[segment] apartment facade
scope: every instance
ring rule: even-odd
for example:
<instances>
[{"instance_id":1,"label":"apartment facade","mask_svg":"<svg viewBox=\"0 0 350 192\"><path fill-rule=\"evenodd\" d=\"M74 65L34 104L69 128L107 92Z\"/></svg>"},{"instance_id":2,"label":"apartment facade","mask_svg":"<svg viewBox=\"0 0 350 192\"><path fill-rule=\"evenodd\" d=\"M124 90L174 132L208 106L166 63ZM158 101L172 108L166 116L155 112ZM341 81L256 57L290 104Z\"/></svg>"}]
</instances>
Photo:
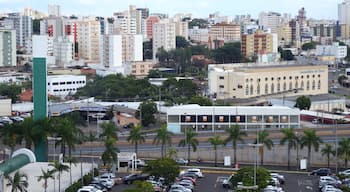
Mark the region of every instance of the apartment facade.
<instances>
[{"instance_id":1,"label":"apartment facade","mask_svg":"<svg viewBox=\"0 0 350 192\"><path fill-rule=\"evenodd\" d=\"M275 95L280 96L286 95L290 96L299 95L315 95L328 93L328 65L306 65L284 64L278 63L267 65L253 64L238 64L208 65L208 79L209 93L219 99L240 98L242 99L247 98L275 96Z\"/></svg>"},{"instance_id":2,"label":"apartment facade","mask_svg":"<svg viewBox=\"0 0 350 192\"><path fill-rule=\"evenodd\" d=\"M88 62L94 63L98 63L99 61L99 51L100 29L100 22L95 20L95 18L83 18L83 20L81 20L77 21L77 30L78 54L79 58L84 59Z\"/></svg>"},{"instance_id":3,"label":"apartment facade","mask_svg":"<svg viewBox=\"0 0 350 192\"><path fill-rule=\"evenodd\" d=\"M146 33L147 39L152 39L153 37L153 25L156 23L160 22L160 18L159 17L155 15L153 15L149 16L146 20Z\"/></svg>"},{"instance_id":4,"label":"apartment facade","mask_svg":"<svg viewBox=\"0 0 350 192\"><path fill-rule=\"evenodd\" d=\"M17 62L16 64L16 32L15 30L7 29L0 29L0 67L12 67L16 66Z\"/></svg>"},{"instance_id":5,"label":"apartment facade","mask_svg":"<svg viewBox=\"0 0 350 192\"><path fill-rule=\"evenodd\" d=\"M277 53L278 45L278 41L277 34L269 33L265 33L261 30L257 30L254 34L243 34L242 37L241 46L241 50L242 56L246 57L250 57L263 53Z\"/></svg>"},{"instance_id":6,"label":"apartment facade","mask_svg":"<svg viewBox=\"0 0 350 192\"><path fill-rule=\"evenodd\" d=\"M150 71L154 68L155 64L151 62L143 61L139 61L137 62L133 62L131 63L132 67L131 75L138 77L144 77L148 75Z\"/></svg>"},{"instance_id":7,"label":"apartment facade","mask_svg":"<svg viewBox=\"0 0 350 192\"><path fill-rule=\"evenodd\" d=\"M53 56L55 56L55 62L57 66L64 67L64 66L74 60L74 44L73 37L71 36L67 36L65 37L60 37L56 38L53 42Z\"/></svg>"},{"instance_id":8,"label":"apartment facade","mask_svg":"<svg viewBox=\"0 0 350 192\"><path fill-rule=\"evenodd\" d=\"M32 26L32 18L29 16L22 15L21 13L10 13L6 19L13 23L12 28L13 29L16 31L16 46L20 48L25 48L27 52L31 52L32 45L32 41L31 41L33 29Z\"/></svg>"},{"instance_id":9,"label":"apartment facade","mask_svg":"<svg viewBox=\"0 0 350 192\"><path fill-rule=\"evenodd\" d=\"M210 29L209 30L209 46L211 49L215 49L218 48L224 43L235 42L237 42L241 40L241 26L236 24L231 24L222 23L218 24L212 25ZM218 43L221 42L223 42L222 43Z\"/></svg>"},{"instance_id":10,"label":"apartment facade","mask_svg":"<svg viewBox=\"0 0 350 192\"><path fill-rule=\"evenodd\" d=\"M202 44L208 44L209 36L209 29L201 29L197 26L194 26L193 29L189 29L189 39L192 41Z\"/></svg>"},{"instance_id":11,"label":"apartment facade","mask_svg":"<svg viewBox=\"0 0 350 192\"><path fill-rule=\"evenodd\" d=\"M278 43L278 46L282 46L283 47L287 45L291 45L292 41L292 30L290 26L288 25L284 25L277 28Z\"/></svg>"},{"instance_id":12,"label":"apartment facade","mask_svg":"<svg viewBox=\"0 0 350 192\"><path fill-rule=\"evenodd\" d=\"M268 30L272 33L277 33L278 29L278 28L281 24L282 20L281 14L280 13L272 12L261 12L259 15L259 25L262 29L267 30Z\"/></svg>"},{"instance_id":13,"label":"apartment facade","mask_svg":"<svg viewBox=\"0 0 350 192\"><path fill-rule=\"evenodd\" d=\"M155 63L156 59L156 55L159 48L163 48L164 50L169 51L176 48L176 41L175 24L166 19L154 24L153 27L153 60Z\"/></svg>"}]
</instances>

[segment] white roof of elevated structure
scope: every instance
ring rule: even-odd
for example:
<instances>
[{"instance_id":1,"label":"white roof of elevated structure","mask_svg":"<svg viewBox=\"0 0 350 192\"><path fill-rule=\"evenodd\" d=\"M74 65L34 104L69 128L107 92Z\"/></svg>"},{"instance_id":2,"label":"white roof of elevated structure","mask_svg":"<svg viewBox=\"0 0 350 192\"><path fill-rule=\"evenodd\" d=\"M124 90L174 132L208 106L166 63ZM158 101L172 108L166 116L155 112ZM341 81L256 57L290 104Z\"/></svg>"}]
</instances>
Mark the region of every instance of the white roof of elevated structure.
<instances>
[{"instance_id":1,"label":"white roof of elevated structure","mask_svg":"<svg viewBox=\"0 0 350 192\"><path fill-rule=\"evenodd\" d=\"M192 104L194 105L184 105L172 107L168 109L168 115L172 115L189 114L194 114L209 115L214 113L217 114L242 114L263 115L273 115L271 114L280 115L299 115L301 111L297 108L293 108L282 106L200 106L196 104Z\"/></svg>"}]
</instances>

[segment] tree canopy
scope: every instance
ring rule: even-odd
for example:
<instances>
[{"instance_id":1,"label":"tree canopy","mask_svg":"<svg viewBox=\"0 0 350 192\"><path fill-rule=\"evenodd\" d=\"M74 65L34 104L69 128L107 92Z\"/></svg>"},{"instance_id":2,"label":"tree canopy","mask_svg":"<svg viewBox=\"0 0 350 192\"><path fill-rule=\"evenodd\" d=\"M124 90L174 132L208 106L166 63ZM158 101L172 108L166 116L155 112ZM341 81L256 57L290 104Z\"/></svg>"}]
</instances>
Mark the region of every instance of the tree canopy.
<instances>
[{"instance_id":1,"label":"tree canopy","mask_svg":"<svg viewBox=\"0 0 350 192\"><path fill-rule=\"evenodd\" d=\"M307 43L304 43L302 46L302 50L306 51L312 49L316 49L316 47L317 43L313 41Z\"/></svg>"},{"instance_id":2,"label":"tree canopy","mask_svg":"<svg viewBox=\"0 0 350 192\"><path fill-rule=\"evenodd\" d=\"M147 173L156 177L161 177L165 178L165 183L168 184L172 183L179 174L180 169L175 160L168 158L163 158L161 159L160 159L149 161L147 165L143 170L144 173Z\"/></svg>"},{"instance_id":3,"label":"tree canopy","mask_svg":"<svg viewBox=\"0 0 350 192\"><path fill-rule=\"evenodd\" d=\"M254 167L244 167L237 171L237 174L234 175L231 180L233 186L237 186L239 182L243 182L243 186L253 186L254 184ZM270 174L268 170L262 167L258 167L256 170L256 183L258 186L260 190L265 188L268 184L268 183L271 178Z\"/></svg>"},{"instance_id":4,"label":"tree canopy","mask_svg":"<svg viewBox=\"0 0 350 192\"><path fill-rule=\"evenodd\" d=\"M295 107L299 108L301 110L307 110L309 109L311 105L311 101L309 97L305 96L301 96L297 98L296 102Z\"/></svg>"},{"instance_id":5,"label":"tree canopy","mask_svg":"<svg viewBox=\"0 0 350 192\"><path fill-rule=\"evenodd\" d=\"M241 43L239 42L235 42L233 43L229 43L223 44L225 45L220 48L216 49L212 51L212 57L216 62L217 63L237 63L241 62L242 58L241 51Z\"/></svg>"}]
</instances>

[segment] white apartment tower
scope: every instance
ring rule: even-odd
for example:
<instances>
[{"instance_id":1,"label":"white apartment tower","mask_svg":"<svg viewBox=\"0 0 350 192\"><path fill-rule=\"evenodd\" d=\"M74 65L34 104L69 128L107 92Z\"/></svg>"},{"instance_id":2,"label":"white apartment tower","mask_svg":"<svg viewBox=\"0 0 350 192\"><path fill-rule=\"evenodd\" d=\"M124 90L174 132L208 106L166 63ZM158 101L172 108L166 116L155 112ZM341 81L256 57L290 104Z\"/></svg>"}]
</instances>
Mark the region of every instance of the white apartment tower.
<instances>
[{"instance_id":1,"label":"white apartment tower","mask_svg":"<svg viewBox=\"0 0 350 192\"><path fill-rule=\"evenodd\" d=\"M176 48L176 43L175 24L170 22L168 21L170 20L162 20L158 23L153 24L153 61L156 62L156 55L159 48L162 48L167 51L171 50Z\"/></svg>"},{"instance_id":2,"label":"white apartment tower","mask_svg":"<svg viewBox=\"0 0 350 192\"><path fill-rule=\"evenodd\" d=\"M280 13L272 12L261 12L259 15L259 26L263 28L261 29L268 30L270 29L272 33L277 33L277 29L280 25L282 21L282 18Z\"/></svg>"},{"instance_id":3,"label":"white apartment tower","mask_svg":"<svg viewBox=\"0 0 350 192\"><path fill-rule=\"evenodd\" d=\"M61 16L60 11L60 6L58 5L50 5L49 3L48 8L48 16L52 16L59 17Z\"/></svg>"},{"instance_id":4,"label":"white apartment tower","mask_svg":"<svg viewBox=\"0 0 350 192\"><path fill-rule=\"evenodd\" d=\"M344 2L339 4L338 7L338 14L339 24L342 25L346 25L344 24L350 25L350 0L344 0Z\"/></svg>"},{"instance_id":5,"label":"white apartment tower","mask_svg":"<svg viewBox=\"0 0 350 192\"><path fill-rule=\"evenodd\" d=\"M100 22L95 20L94 18L83 18L83 20L81 20L77 21L77 38L79 55L78 55L81 59L85 59L87 62L94 63L98 63L99 61L99 51L100 29Z\"/></svg>"},{"instance_id":6,"label":"white apartment tower","mask_svg":"<svg viewBox=\"0 0 350 192\"><path fill-rule=\"evenodd\" d=\"M54 40L53 45L53 56L55 56L55 61L56 65L60 67L64 67L64 65L70 63L74 58L74 43L73 36L67 36L65 37L59 37Z\"/></svg>"},{"instance_id":7,"label":"white apartment tower","mask_svg":"<svg viewBox=\"0 0 350 192\"><path fill-rule=\"evenodd\" d=\"M0 67L11 67L16 66L16 32L15 30L7 29L0 29Z\"/></svg>"},{"instance_id":8,"label":"white apartment tower","mask_svg":"<svg viewBox=\"0 0 350 192\"><path fill-rule=\"evenodd\" d=\"M25 16L20 13L10 13L8 16L7 20L9 20L13 22L13 29L16 30L16 46L19 47L26 48L26 50L30 52L31 50L31 41L33 28L32 27L32 18L29 16Z\"/></svg>"},{"instance_id":9,"label":"white apartment tower","mask_svg":"<svg viewBox=\"0 0 350 192\"><path fill-rule=\"evenodd\" d=\"M113 68L123 67L122 66L124 62L139 61L143 61L143 39L142 35L127 35L105 35L101 37L101 44L100 53L101 63L104 67Z\"/></svg>"},{"instance_id":10,"label":"white apartment tower","mask_svg":"<svg viewBox=\"0 0 350 192\"><path fill-rule=\"evenodd\" d=\"M119 34L145 34L146 26L145 20L142 15L143 11L141 9L137 9L135 5L129 5L129 10L121 12L114 13L114 17L115 21L114 20L115 31Z\"/></svg>"}]
</instances>

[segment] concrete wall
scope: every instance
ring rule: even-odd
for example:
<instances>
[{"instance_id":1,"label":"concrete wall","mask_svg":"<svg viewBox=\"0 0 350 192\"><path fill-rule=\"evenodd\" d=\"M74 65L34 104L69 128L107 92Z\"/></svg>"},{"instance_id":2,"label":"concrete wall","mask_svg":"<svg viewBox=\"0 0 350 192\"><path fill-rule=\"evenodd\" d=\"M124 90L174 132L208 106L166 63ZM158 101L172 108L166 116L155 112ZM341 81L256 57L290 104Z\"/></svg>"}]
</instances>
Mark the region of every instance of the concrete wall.
<instances>
[{"instance_id":1,"label":"concrete wall","mask_svg":"<svg viewBox=\"0 0 350 192\"><path fill-rule=\"evenodd\" d=\"M11 107L12 109L11 99L0 99L0 116L11 116L11 109L12 111Z\"/></svg>"},{"instance_id":2,"label":"concrete wall","mask_svg":"<svg viewBox=\"0 0 350 192\"><path fill-rule=\"evenodd\" d=\"M287 165L288 158L287 153L287 146L276 145L269 151L265 146L264 151L264 164L279 165ZM245 164L254 163L256 156L256 150L251 147L243 146L237 148L237 159L239 165L241 163ZM211 148L201 148L194 152L191 151L191 160L195 162L199 156L202 161L214 161L215 151ZM327 159L321 155L320 151L324 145L321 145L318 152L311 151L311 164L314 166L327 166ZM230 147L226 147L224 148L218 149L217 153L218 155L218 164L223 164L224 156L231 156L231 160L233 164L233 149ZM143 158L159 158L161 154L157 151L138 151L138 157ZM294 148L291 151L290 161L291 165L297 165L297 152ZM177 157L187 158L187 148L184 148L177 151ZM307 158L307 148L299 149L299 159L303 158ZM339 158L338 162L339 168L344 167L344 160L340 159ZM336 160L333 156L330 161L331 166L335 167ZM260 162L260 154L258 157L258 162Z\"/></svg>"}]
</instances>

